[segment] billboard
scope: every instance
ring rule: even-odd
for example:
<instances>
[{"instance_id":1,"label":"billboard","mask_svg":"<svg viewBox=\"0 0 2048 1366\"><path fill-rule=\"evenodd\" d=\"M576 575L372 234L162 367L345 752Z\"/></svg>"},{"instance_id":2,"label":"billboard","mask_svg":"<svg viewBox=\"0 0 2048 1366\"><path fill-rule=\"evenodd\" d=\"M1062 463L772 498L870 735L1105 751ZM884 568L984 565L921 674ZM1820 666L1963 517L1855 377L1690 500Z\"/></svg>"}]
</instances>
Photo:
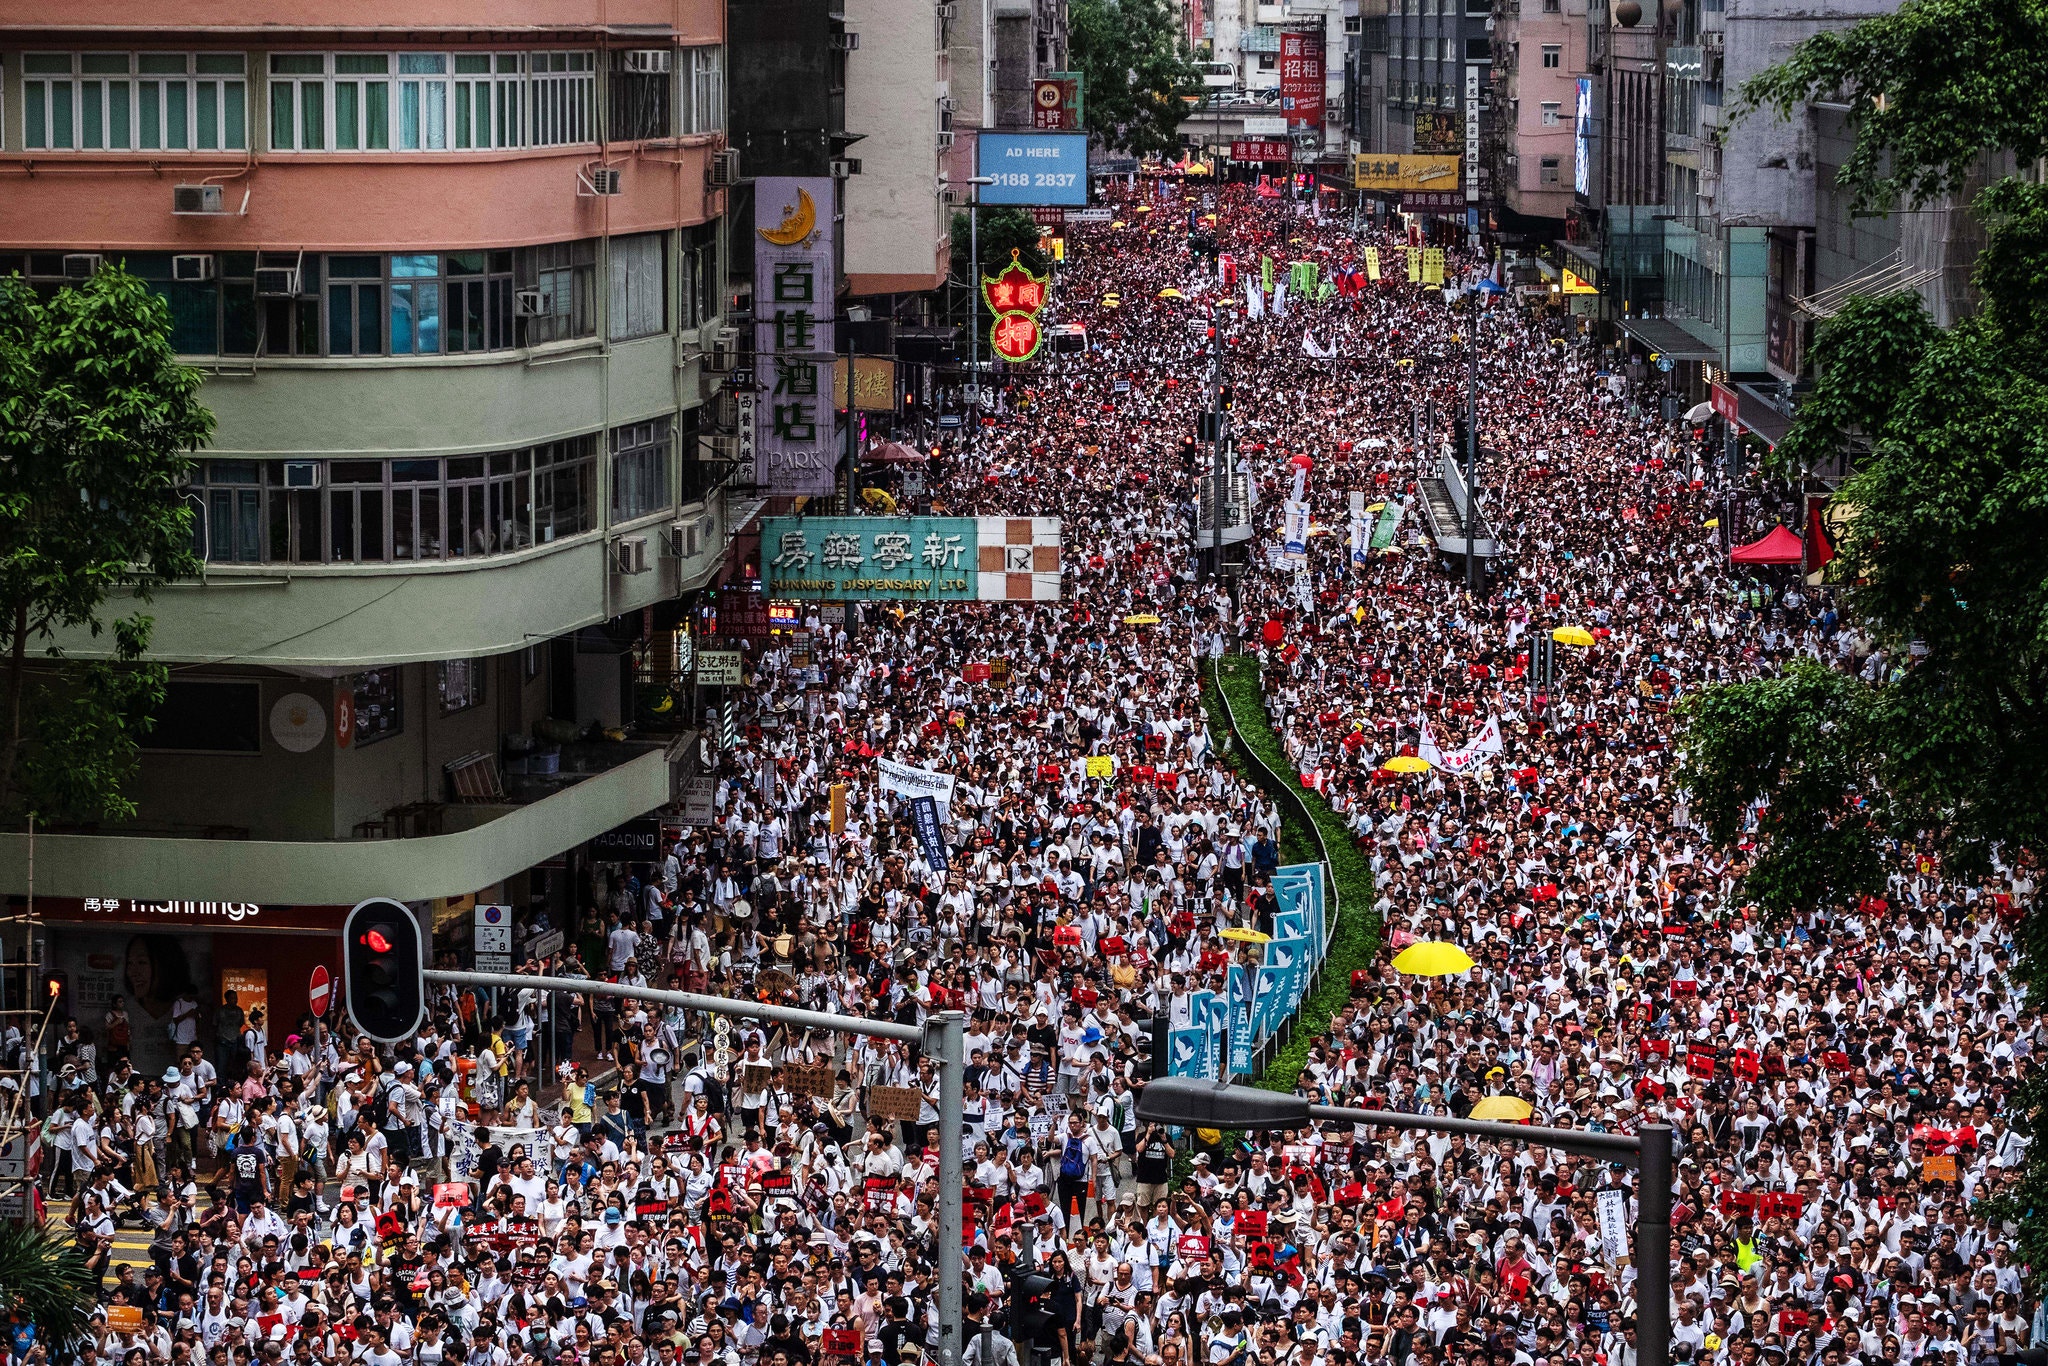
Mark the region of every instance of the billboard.
<instances>
[{"instance_id":1,"label":"billboard","mask_svg":"<svg viewBox=\"0 0 2048 1366\"><path fill-rule=\"evenodd\" d=\"M1033 82L1032 127L1039 130L1060 131L1079 131L1082 126L1082 77L1080 72L1059 72Z\"/></svg>"},{"instance_id":2,"label":"billboard","mask_svg":"<svg viewBox=\"0 0 2048 1366\"><path fill-rule=\"evenodd\" d=\"M772 597L816 600L1015 601L1057 601L1060 593L1060 520L1040 517L815 517L766 519L762 534L762 574L766 593Z\"/></svg>"},{"instance_id":3,"label":"billboard","mask_svg":"<svg viewBox=\"0 0 2048 1366\"><path fill-rule=\"evenodd\" d=\"M1448 155L1382 154L1362 154L1354 157L1353 188L1364 190L1422 190L1455 191L1459 183L1460 157Z\"/></svg>"},{"instance_id":4,"label":"billboard","mask_svg":"<svg viewBox=\"0 0 2048 1366\"><path fill-rule=\"evenodd\" d=\"M1463 146L1464 136L1461 116L1455 112L1418 111L1414 115L1414 151L1428 153L1456 153Z\"/></svg>"},{"instance_id":5,"label":"billboard","mask_svg":"<svg viewBox=\"0 0 2048 1366\"><path fill-rule=\"evenodd\" d=\"M756 381L766 391L757 404L755 446L759 482L774 496L819 495L833 492L839 451L831 367L836 351L836 205L834 180L829 177L761 177L756 183L755 216Z\"/></svg>"},{"instance_id":6,"label":"billboard","mask_svg":"<svg viewBox=\"0 0 2048 1366\"><path fill-rule=\"evenodd\" d=\"M1322 34L1318 32L1288 31L1280 33L1280 106L1290 131L1301 130L1320 132L1324 121L1325 79L1325 59Z\"/></svg>"},{"instance_id":7,"label":"billboard","mask_svg":"<svg viewBox=\"0 0 2048 1366\"><path fill-rule=\"evenodd\" d=\"M1289 140L1274 138L1241 138L1232 141L1230 155L1232 160L1242 162L1291 162L1293 155L1293 144Z\"/></svg>"},{"instance_id":8,"label":"billboard","mask_svg":"<svg viewBox=\"0 0 2048 1366\"><path fill-rule=\"evenodd\" d=\"M982 132L977 137L977 175L990 177L994 182L980 187L979 202L984 205L1086 207L1088 200L1087 134L1062 132Z\"/></svg>"}]
</instances>

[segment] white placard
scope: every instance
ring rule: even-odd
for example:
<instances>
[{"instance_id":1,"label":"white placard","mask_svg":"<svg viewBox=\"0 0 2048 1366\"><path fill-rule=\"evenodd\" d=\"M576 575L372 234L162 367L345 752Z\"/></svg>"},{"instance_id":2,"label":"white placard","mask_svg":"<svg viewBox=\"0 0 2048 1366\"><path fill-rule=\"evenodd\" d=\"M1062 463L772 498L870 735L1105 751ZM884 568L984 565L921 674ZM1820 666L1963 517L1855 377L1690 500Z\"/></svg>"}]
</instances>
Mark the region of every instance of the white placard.
<instances>
[{"instance_id":1,"label":"white placard","mask_svg":"<svg viewBox=\"0 0 2048 1366\"><path fill-rule=\"evenodd\" d=\"M1625 1260L1629 1254L1628 1207L1629 1200L1626 1191L1609 1189L1597 1192L1597 1208L1598 1222L1603 1248L1608 1259L1617 1264Z\"/></svg>"}]
</instances>

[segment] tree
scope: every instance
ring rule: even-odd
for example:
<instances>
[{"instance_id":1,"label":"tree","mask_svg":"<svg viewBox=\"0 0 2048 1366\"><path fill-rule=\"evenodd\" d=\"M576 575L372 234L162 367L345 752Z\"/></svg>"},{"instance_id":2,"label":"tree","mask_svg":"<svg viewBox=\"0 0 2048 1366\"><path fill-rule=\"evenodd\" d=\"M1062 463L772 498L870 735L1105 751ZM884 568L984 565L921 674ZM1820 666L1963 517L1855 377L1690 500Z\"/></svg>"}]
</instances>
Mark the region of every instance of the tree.
<instances>
[{"instance_id":1,"label":"tree","mask_svg":"<svg viewBox=\"0 0 2048 1366\"><path fill-rule=\"evenodd\" d=\"M1178 8L1160 0L1072 0L1068 9L1070 50L1073 62L1084 78L1084 118L1087 129L1107 145L1140 157L1173 155L1180 147L1179 127L1189 108L1183 97L1202 94L1201 77L1179 32Z\"/></svg>"},{"instance_id":2,"label":"tree","mask_svg":"<svg viewBox=\"0 0 2048 1366\"><path fill-rule=\"evenodd\" d=\"M89 1312L98 1299L99 1279L82 1248L74 1242L60 1242L45 1229L25 1223L0 1224L0 1313L12 1314L34 1327L37 1345L59 1349L76 1342L84 1333Z\"/></svg>"},{"instance_id":3,"label":"tree","mask_svg":"<svg viewBox=\"0 0 2048 1366\"><path fill-rule=\"evenodd\" d=\"M1811 664L1690 699L1681 779L1715 840L1733 842L1762 802L1745 889L1769 913L1808 909L1884 893L1886 873L1906 851L1938 858L1945 876L1967 883L1995 859L2032 861L2048 836L2048 504L2048 187L2006 178L1976 196L1987 239L1974 276L1985 303L1979 316L1940 331L1910 293L1853 300L1819 330L1813 350L1816 384L1779 453L1796 469L1808 468L1853 437L1869 447L1833 503L1852 514L1832 569L1848 620L1872 639L1880 662L1861 679ZM1911 207L1961 189L1995 151L2015 153L2023 165L2048 149L2048 0L1910 0L1894 13L1803 41L1787 61L1746 84L1740 111L1788 114L1803 101L1823 97L1849 104L1858 138L1840 179L1861 208ZM2016 1187L1990 1191L2016 1226L2021 1264L2047 1268L2048 1144L2034 1142ZM2048 1001L2048 920L2026 908L2019 969L2036 1007ZM2037 1070L2011 1116L2026 1128L2048 1098L2048 1074Z\"/></svg>"},{"instance_id":4,"label":"tree","mask_svg":"<svg viewBox=\"0 0 2048 1366\"><path fill-rule=\"evenodd\" d=\"M137 746L163 696L167 670L143 662L152 624L144 613L110 616L108 603L119 592L145 602L156 587L196 571L191 511L179 492L191 470L191 452L211 436L213 418L196 397L203 377L175 360L168 305L127 271L109 264L84 283L42 299L18 281L0 282L0 657L0 810L11 816L32 813L45 822L119 819L135 811L121 789L137 764ZM81 630L111 639L111 662L67 659L56 636Z\"/></svg>"},{"instance_id":5,"label":"tree","mask_svg":"<svg viewBox=\"0 0 2048 1366\"><path fill-rule=\"evenodd\" d=\"M1013 248L1019 251L1019 261L1035 274L1046 275L1052 263L1040 246L1039 228L1027 209L1005 206L978 210L979 271L970 271L968 261L973 230L966 211L955 212L951 227L951 275L955 282L969 286L979 295L981 275L994 275L1009 264Z\"/></svg>"}]
</instances>

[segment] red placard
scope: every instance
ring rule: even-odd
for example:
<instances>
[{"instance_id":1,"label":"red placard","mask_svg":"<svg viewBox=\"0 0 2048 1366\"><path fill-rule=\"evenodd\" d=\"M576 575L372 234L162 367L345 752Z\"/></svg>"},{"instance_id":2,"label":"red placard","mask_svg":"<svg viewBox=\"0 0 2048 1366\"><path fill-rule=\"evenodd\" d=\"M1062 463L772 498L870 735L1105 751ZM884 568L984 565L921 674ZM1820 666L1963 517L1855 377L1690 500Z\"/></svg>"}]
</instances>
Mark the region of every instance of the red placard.
<instances>
[{"instance_id":1,"label":"red placard","mask_svg":"<svg viewBox=\"0 0 2048 1366\"><path fill-rule=\"evenodd\" d=\"M1206 1258L1209 1254L1209 1240L1204 1234L1187 1234L1180 1237L1176 1246L1178 1256L1184 1261L1194 1261Z\"/></svg>"},{"instance_id":2,"label":"red placard","mask_svg":"<svg viewBox=\"0 0 2048 1366\"><path fill-rule=\"evenodd\" d=\"M1325 85L1325 60L1322 35L1316 32L1283 32L1280 36L1280 79L1281 109L1290 130L1305 129L1320 131L1324 121Z\"/></svg>"}]
</instances>

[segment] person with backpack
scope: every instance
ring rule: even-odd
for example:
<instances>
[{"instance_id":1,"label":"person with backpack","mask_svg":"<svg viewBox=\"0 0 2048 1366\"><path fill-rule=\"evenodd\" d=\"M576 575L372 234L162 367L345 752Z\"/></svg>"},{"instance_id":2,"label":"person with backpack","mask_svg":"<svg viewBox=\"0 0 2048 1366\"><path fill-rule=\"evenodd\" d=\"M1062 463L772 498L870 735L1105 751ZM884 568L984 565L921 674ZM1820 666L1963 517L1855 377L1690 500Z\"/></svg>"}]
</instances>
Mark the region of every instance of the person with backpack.
<instances>
[{"instance_id":1,"label":"person with backpack","mask_svg":"<svg viewBox=\"0 0 2048 1366\"><path fill-rule=\"evenodd\" d=\"M1080 1113L1069 1113L1058 1160L1058 1193L1060 1214L1076 1218L1076 1211L1084 1211L1091 1181L1092 1161L1088 1140Z\"/></svg>"}]
</instances>

